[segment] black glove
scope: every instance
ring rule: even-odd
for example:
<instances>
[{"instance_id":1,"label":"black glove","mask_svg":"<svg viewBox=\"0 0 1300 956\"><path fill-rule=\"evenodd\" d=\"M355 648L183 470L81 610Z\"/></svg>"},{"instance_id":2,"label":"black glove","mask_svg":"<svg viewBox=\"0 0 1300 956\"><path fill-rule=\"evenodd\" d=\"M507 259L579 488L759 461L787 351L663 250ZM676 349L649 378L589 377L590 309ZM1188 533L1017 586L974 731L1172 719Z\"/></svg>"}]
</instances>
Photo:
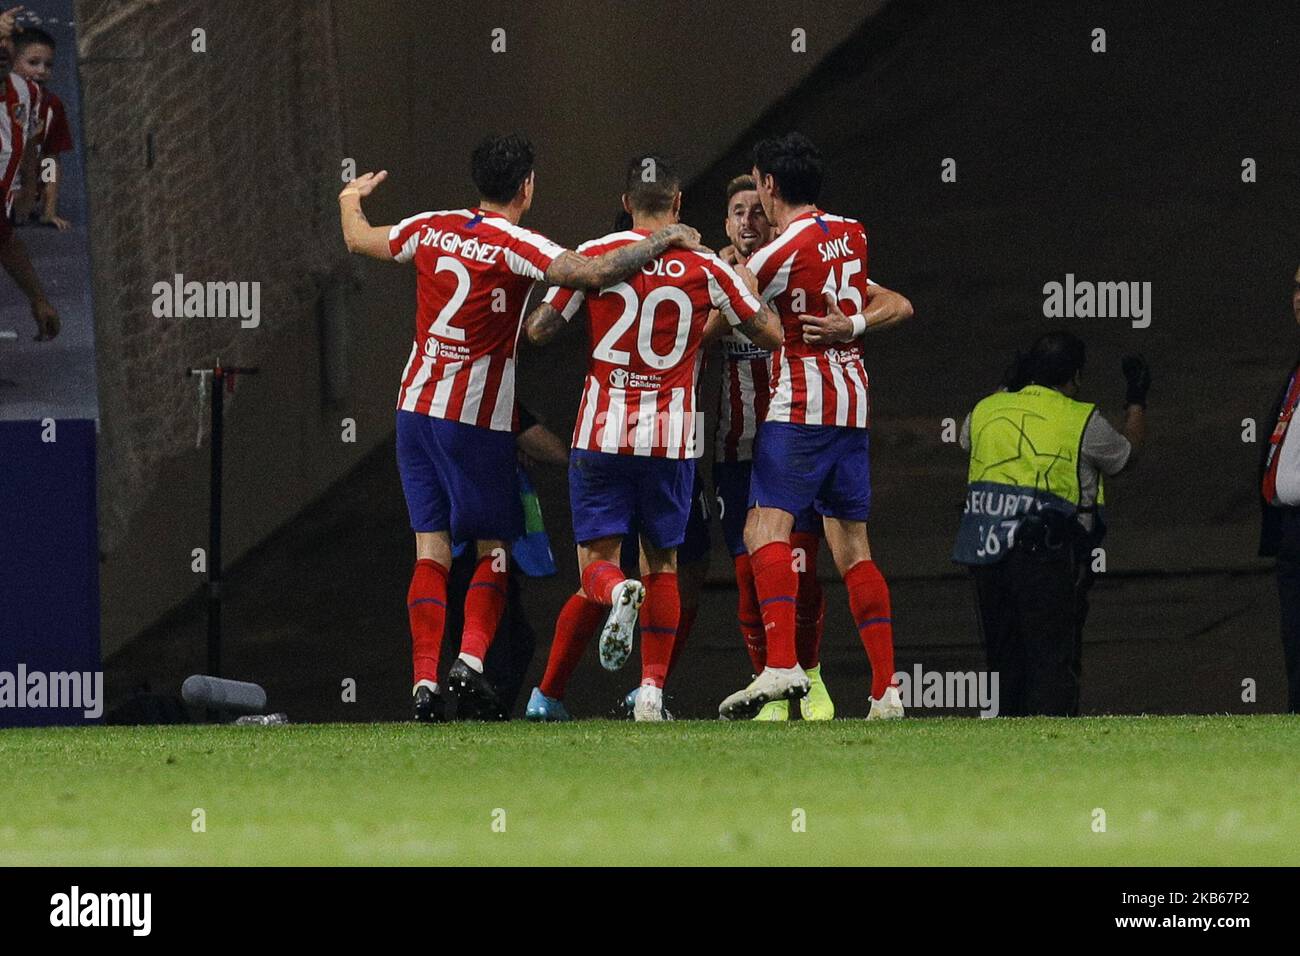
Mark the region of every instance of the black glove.
<instances>
[{"instance_id":1,"label":"black glove","mask_svg":"<svg viewBox=\"0 0 1300 956\"><path fill-rule=\"evenodd\" d=\"M1145 359L1140 354L1125 357L1122 362L1122 368L1127 384L1125 399L1125 405L1138 405L1146 408L1147 397L1151 384L1151 371Z\"/></svg>"}]
</instances>

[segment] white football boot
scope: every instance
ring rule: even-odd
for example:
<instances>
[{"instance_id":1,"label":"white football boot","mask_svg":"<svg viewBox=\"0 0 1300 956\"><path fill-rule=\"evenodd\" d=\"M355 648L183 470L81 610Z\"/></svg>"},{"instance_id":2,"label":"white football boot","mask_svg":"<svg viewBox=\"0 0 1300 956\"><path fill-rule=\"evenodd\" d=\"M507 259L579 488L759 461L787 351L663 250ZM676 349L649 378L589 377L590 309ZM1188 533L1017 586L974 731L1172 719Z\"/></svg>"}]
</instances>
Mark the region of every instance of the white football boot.
<instances>
[{"instance_id":1,"label":"white football boot","mask_svg":"<svg viewBox=\"0 0 1300 956\"><path fill-rule=\"evenodd\" d=\"M885 720L900 719L904 717L904 709L898 689L892 686L885 691L881 699L870 698L870 709L867 720Z\"/></svg>"},{"instance_id":2,"label":"white football boot","mask_svg":"<svg viewBox=\"0 0 1300 956\"><path fill-rule=\"evenodd\" d=\"M809 692L810 680L801 667L797 664L790 668L780 668L766 667L746 688L727 697L720 706L719 715L725 720L750 720L768 703L776 700L788 700L801 698Z\"/></svg>"},{"instance_id":3,"label":"white football boot","mask_svg":"<svg viewBox=\"0 0 1300 956\"><path fill-rule=\"evenodd\" d=\"M601 632L598 646L600 663L606 670L616 671L623 667L631 655L638 613L645 597L645 586L637 579L625 579L614 587L612 593L612 608Z\"/></svg>"},{"instance_id":4,"label":"white football boot","mask_svg":"<svg viewBox=\"0 0 1300 956\"><path fill-rule=\"evenodd\" d=\"M638 689L634 708L634 720L638 722L663 721L665 717L662 689L650 684L645 684Z\"/></svg>"}]
</instances>

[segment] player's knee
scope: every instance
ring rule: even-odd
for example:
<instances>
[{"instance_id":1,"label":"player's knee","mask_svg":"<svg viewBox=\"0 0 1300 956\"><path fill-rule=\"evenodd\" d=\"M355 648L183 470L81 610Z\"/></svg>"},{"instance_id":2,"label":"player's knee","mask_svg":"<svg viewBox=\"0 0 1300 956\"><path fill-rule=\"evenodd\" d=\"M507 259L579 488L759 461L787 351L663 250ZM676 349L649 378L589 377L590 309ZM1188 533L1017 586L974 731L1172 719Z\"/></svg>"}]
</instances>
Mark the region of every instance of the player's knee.
<instances>
[{"instance_id":1,"label":"player's knee","mask_svg":"<svg viewBox=\"0 0 1300 956\"><path fill-rule=\"evenodd\" d=\"M644 557L646 573L677 572L677 564L675 552L671 551L647 550Z\"/></svg>"},{"instance_id":2,"label":"player's knee","mask_svg":"<svg viewBox=\"0 0 1300 956\"><path fill-rule=\"evenodd\" d=\"M476 542L476 553L479 560L488 557L492 558L495 566L495 570L503 571L507 568L509 559L509 551L505 546L504 542L490 540Z\"/></svg>"},{"instance_id":3,"label":"player's knee","mask_svg":"<svg viewBox=\"0 0 1300 956\"><path fill-rule=\"evenodd\" d=\"M443 532L416 532L416 558L422 560L431 559L446 567L450 567L451 559L451 549L449 537Z\"/></svg>"},{"instance_id":4,"label":"player's knee","mask_svg":"<svg viewBox=\"0 0 1300 956\"><path fill-rule=\"evenodd\" d=\"M751 554L770 543L778 541L789 541L794 522L793 515L780 509L755 507L751 509L747 518L744 533L746 548Z\"/></svg>"},{"instance_id":5,"label":"player's knee","mask_svg":"<svg viewBox=\"0 0 1300 956\"><path fill-rule=\"evenodd\" d=\"M871 560L872 556L866 531L865 525L858 523L840 524L834 534L828 524L827 535L838 570L843 574L855 565L863 561Z\"/></svg>"},{"instance_id":6,"label":"player's knee","mask_svg":"<svg viewBox=\"0 0 1300 956\"><path fill-rule=\"evenodd\" d=\"M769 522L764 521L759 512L751 510L744 529L744 542L748 551L752 554L765 545L776 539Z\"/></svg>"}]
</instances>

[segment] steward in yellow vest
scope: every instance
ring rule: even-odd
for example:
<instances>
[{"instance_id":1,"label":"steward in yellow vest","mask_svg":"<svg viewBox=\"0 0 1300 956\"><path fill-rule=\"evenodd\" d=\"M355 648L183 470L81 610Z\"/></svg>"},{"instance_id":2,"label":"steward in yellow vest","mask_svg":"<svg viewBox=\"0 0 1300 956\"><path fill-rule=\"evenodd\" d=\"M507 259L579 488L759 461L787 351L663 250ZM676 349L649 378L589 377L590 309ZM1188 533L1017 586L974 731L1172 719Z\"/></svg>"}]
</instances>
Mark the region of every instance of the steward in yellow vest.
<instances>
[{"instance_id":1,"label":"steward in yellow vest","mask_svg":"<svg viewBox=\"0 0 1300 956\"><path fill-rule=\"evenodd\" d=\"M970 566L976 587L981 632L990 671L999 674L998 712L1005 716L1078 714L1082 637L1091 580L1088 556L1104 532L1100 511L1104 501L1104 480L1130 467L1145 434L1144 410L1151 373L1138 355L1124 359L1126 418L1122 434L1111 426L1093 404L1076 400L1085 361L1085 344L1069 332L1054 332L1039 339L1028 354L1019 357L1004 389L979 402L962 428L962 447L970 451L967 496L952 560Z\"/></svg>"},{"instance_id":2,"label":"steward in yellow vest","mask_svg":"<svg viewBox=\"0 0 1300 956\"><path fill-rule=\"evenodd\" d=\"M1015 545L1017 533L1027 517L1037 518L1029 527L1043 526L1046 533L1059 534L1073 528L1081 507L1082 485L1080 472L1085 431L1097 407L1075 400L1052 388L1032 383L1015 392L1001 391L982 400L971 413L969 429L970 457L967 498L953 558L955 562L970 565L991 564L1002 560ZM1099 476L1095 500L1083 506L1090 511L1104 503L1104 488Z\"/></svg>"}]
</instances>

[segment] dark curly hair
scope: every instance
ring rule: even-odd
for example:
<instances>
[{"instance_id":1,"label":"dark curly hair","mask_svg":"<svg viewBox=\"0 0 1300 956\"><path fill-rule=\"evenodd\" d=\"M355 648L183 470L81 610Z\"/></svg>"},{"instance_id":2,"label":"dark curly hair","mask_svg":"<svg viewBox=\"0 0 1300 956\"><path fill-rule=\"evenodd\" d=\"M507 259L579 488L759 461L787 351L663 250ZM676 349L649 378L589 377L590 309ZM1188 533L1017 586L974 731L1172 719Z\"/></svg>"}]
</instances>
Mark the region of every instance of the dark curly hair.
<instances>
[{"instance_id":1,"label":"dark curly hair","mask_svg":"<svg viewBox=\"0 0 1300 956\"><path fill-rule=\"evenodd\" d=\"M791 132L782 137L761 140L753 148L751 156L753 165L762 176L773 175L782 200L792 205L815 204L819 198L823 180L823 162L819 150L807 137L798 132Z\"/></svg>"},{"instance_id":2,"label":"dark curly hair","mask_svg":"<svg viewBox=\"0 0 1300 956\"><path fill-rule=\"evenodd\" d=\"M505 135L487 135L474 149L471 159L471 175L481 197L494 202L509 203L534 167L534 151L531 142L518 132Z\"/></svg>"}]
</instances>

